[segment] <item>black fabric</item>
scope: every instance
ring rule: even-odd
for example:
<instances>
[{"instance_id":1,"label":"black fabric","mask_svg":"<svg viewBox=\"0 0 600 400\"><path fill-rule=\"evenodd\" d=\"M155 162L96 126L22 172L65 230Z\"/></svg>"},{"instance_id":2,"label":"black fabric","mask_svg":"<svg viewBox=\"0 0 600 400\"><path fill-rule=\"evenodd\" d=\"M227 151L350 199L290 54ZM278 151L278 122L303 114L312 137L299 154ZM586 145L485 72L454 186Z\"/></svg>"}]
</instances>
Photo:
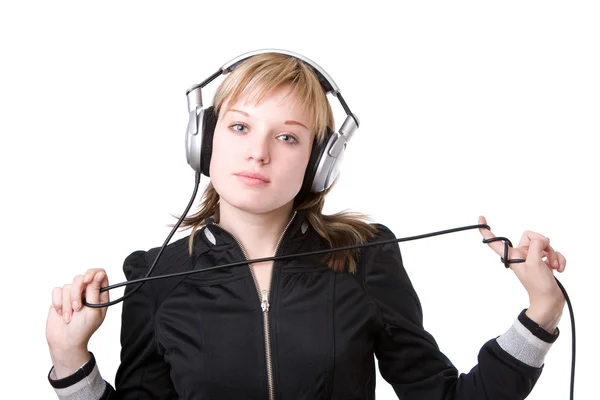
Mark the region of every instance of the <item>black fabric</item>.
<instances>
[{"instance_id":1,"label":"black fabric","mask_svg":"<svg viewBox=\"0 0 600 400\"><path fill-rule=\"evenodd\" d=\"M277 400L300 399L366 400L375 398L375 354L382 375L403 400L476 399L480 400L523 399L529 394L543 369L528 366L508 354L491 338L479 351L478 364L468 373L461 375L440 350L432 336L424 329L421 305L408 276L397 244L361 249L357 274L335 273L323 263L322 256L277 261L274 265L268 314L275 396ZM248 267L242 266L210 271L189 276L147 282L137 293L123 303L121 342L121 362L115 382L116 391L111 387L106 398L117 399L268 399L268 387L263 314L254 281ZM187 237L168 245L156 268L155 274L201 269L245 259L241 250L229 233L212 224L211 229L217 240L217 246L195 237L194 257L188 256ZM325 248L325 243L311 227L302 234L303 213L299 213L284 236L277 254L287 254ZM159 249L136 251L125 260L124 269L127 279L136 279L145 275ZM395 235L383 225L377 225L378 233L372 240L390 239ZM204 235L201 229L195 235Z\"/></svg>"},{"instance_id":2,"label":"black fabric","mask_svg":"<svg viewBox=\"0 0 600 400\"><path fill-rule=\"evenodd\" d=\"M201 158L201 171L205 176L209 177L210 167L210 163L212 152L212 148L214 133L218 117L213 105L203 111L202 133Z\"/></svg>"},{"instance_id":3,"label":"black fabric","mask_svg":"<svg viewBox=\"0 0 600 400\"><path fill-rule=\"evenodd\" d=\"M73 374L63 378L54 380L49 377L53 369L51 369L48 375L48 379L50 383L54 388L59 389L65 388L70 386L90 375L96 364L95 356L90 351L90 360L81 367Z\"/></svg>"},{"instance_id":4,"label":"black fabric","mask_svg":"<svg viewBox=\"0 0 600 400\"><path fill-rule=\"evenodd\" d=\"M542 340L548 343L554 343L557 339L559 335L559 331L558 326L555 330L553 334L550 333L540 326L535 322L529 318L526 314L527 309L525 309L518 315L518 320L529 330L537 337Z\"/></svg>"}]
</instances>

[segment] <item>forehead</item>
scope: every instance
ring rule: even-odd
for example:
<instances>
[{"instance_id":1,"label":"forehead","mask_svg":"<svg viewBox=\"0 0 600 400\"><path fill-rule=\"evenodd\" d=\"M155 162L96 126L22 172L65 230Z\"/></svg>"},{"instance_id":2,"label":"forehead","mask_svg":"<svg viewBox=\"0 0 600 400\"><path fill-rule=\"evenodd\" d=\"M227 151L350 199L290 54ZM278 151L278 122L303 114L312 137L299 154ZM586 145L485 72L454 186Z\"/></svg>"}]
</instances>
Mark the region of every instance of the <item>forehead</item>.
<instances>
[{"instance_id":1,"label":"forehead","mask_svg":"<svg viewBox=\"0 0 600 400\"><path fill-rule=\"evenodd\" d=\"M280 114L284 113L308 124L311 119L311 115L307 101L299 96L290 85L284 85L268 90L257 88L247 88L238 95L237 98L232 97L226 100L223 105L223 114L227 113L230 109L235 109L249 112L253 110L257 111L266 110L274 111Z\"/></svg>"}]
</instances>

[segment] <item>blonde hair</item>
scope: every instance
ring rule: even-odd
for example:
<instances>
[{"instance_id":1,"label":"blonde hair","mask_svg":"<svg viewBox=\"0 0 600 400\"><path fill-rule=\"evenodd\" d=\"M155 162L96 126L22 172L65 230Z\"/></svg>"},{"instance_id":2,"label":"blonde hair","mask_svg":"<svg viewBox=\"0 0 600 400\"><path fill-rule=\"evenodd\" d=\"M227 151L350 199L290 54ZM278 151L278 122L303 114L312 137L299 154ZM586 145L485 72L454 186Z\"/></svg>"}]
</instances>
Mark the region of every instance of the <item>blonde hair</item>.
<instances>
[{"instance_id":1,"label":"blonde hair","mask_svg":"<svg viewBox=\"0 0 600 400\"><path fill-rule=\"evenodd\" d=\"M291 85L290 98L307 112L311 123L310 127L315 133L318 144L323 142L327 128L334 129L333 113L325 92L311 67L296 58L278 53L264 53L252 57L244 61L226 77L216 90L213 105L217 114L225 107L236 102L242 94L248 95L248 101L260 102L269 91L284 85ZM304 210L309 223L331 248L363 243L373 237L377 229L368 222L365 215L346 211L328 215L322 214L326 194L332 189L319 193L311 193L301 198L297 197L294 202L294 210ZM181 230L192 228L188 243L190 255L192 252L195 232L205 224L205 219L218 211L219 195L210 182L204 192L197 212L183 220L180 226ZM325 261L329 267L338 272L346 271L352 273L356 271L357 249L340 252L329 253Z\"/></svg>"}]
</instances>

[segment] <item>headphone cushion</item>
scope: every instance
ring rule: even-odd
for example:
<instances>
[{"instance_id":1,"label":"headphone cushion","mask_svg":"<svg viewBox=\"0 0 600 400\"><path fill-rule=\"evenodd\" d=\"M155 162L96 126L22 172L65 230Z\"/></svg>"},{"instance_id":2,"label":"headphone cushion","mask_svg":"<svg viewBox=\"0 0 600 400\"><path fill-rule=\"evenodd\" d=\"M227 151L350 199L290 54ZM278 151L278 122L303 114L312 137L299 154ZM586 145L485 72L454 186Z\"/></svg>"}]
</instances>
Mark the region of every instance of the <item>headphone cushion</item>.
<instances>
[{"instance_id":1,"label":"headphone cushion","mask_svg":"<svg viewBox=\"0 0 600 400\"><path fill-rule=\"evenodd\" d=\"M315 137L311 151L311 155L306 170L303 183L300 192L301 195L304 196L310 193L313 183L314 182L319 164L327 148L327 144L329 143L330 139L334 132L330 129L328 127L323 141L319 144Z\"/></svg>"},{"instance_id":2,"label":"headphone cushion","mask_svg":"<svg viewBox=\"0 0 600 400\"><path fill-rule=\"evenodd\" d=\"M209 178L210 165L212 150L213 138L218 116L214 109L214 105L203 110L202 135L201 158L201 165L202 173Z\"/></svg>"}]
</instances>

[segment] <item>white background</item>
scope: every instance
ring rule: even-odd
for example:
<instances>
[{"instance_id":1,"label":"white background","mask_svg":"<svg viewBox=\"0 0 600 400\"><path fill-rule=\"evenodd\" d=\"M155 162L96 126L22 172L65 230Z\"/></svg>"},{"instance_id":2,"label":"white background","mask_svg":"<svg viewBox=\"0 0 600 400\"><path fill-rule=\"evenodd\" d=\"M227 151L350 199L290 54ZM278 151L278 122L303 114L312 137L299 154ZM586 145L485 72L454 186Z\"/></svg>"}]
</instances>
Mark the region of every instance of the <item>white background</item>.
<instances>
[{"instance_id":1,"label":"white background","mask_svg":"<svg viewBox=\"0 0 600 400\"><path fill-rule=\"evenodd\" d=\"M69 282L75 275L93 267L107 268L112 283L123 281L122 262L130 252L162 245L176 214L182 213L193 190L194 174L184 158L184 133L187 121L185 90L209 76L228 60L244 52L268 47L292 50L315 60L334 78L362 125L347 150L339 182L328 200L326 212L348 209L365 212L403 237L477 223L477 216L485 215L494 233L517 242L526 228L544 234L568 259L567 270L559 277L570 294L576 313L578 347L576 393L578 399L595 398L598 357L597 290L599 280L597 250L600 107L599 9L595 2L518 1L490 2L477 1L388 3L372 1L357 5L319 1L273 2L108 2L23 2L0 5L0 132L2 252L2 390L26 390L12 398L55 399L46 377L51 364L43 331L52 288ZM475 366L482 343L504 332L527 304L527 295L512 272L507 271L475 230L401 244L405 265L422 300L426 326L461 373ZM529 399L568 398L571 351L570 317L565 307L559 339L548 354L545 369ZM106 321L90 342L104 377L112 383L119 360L120 305L110 309ZM392 388L378 376L377 398L395 398ZM214 82L205 93L205 103L210 103ZM341 106L334 100L336 115L341 121Z\"/></svg>"}]
</instances>

